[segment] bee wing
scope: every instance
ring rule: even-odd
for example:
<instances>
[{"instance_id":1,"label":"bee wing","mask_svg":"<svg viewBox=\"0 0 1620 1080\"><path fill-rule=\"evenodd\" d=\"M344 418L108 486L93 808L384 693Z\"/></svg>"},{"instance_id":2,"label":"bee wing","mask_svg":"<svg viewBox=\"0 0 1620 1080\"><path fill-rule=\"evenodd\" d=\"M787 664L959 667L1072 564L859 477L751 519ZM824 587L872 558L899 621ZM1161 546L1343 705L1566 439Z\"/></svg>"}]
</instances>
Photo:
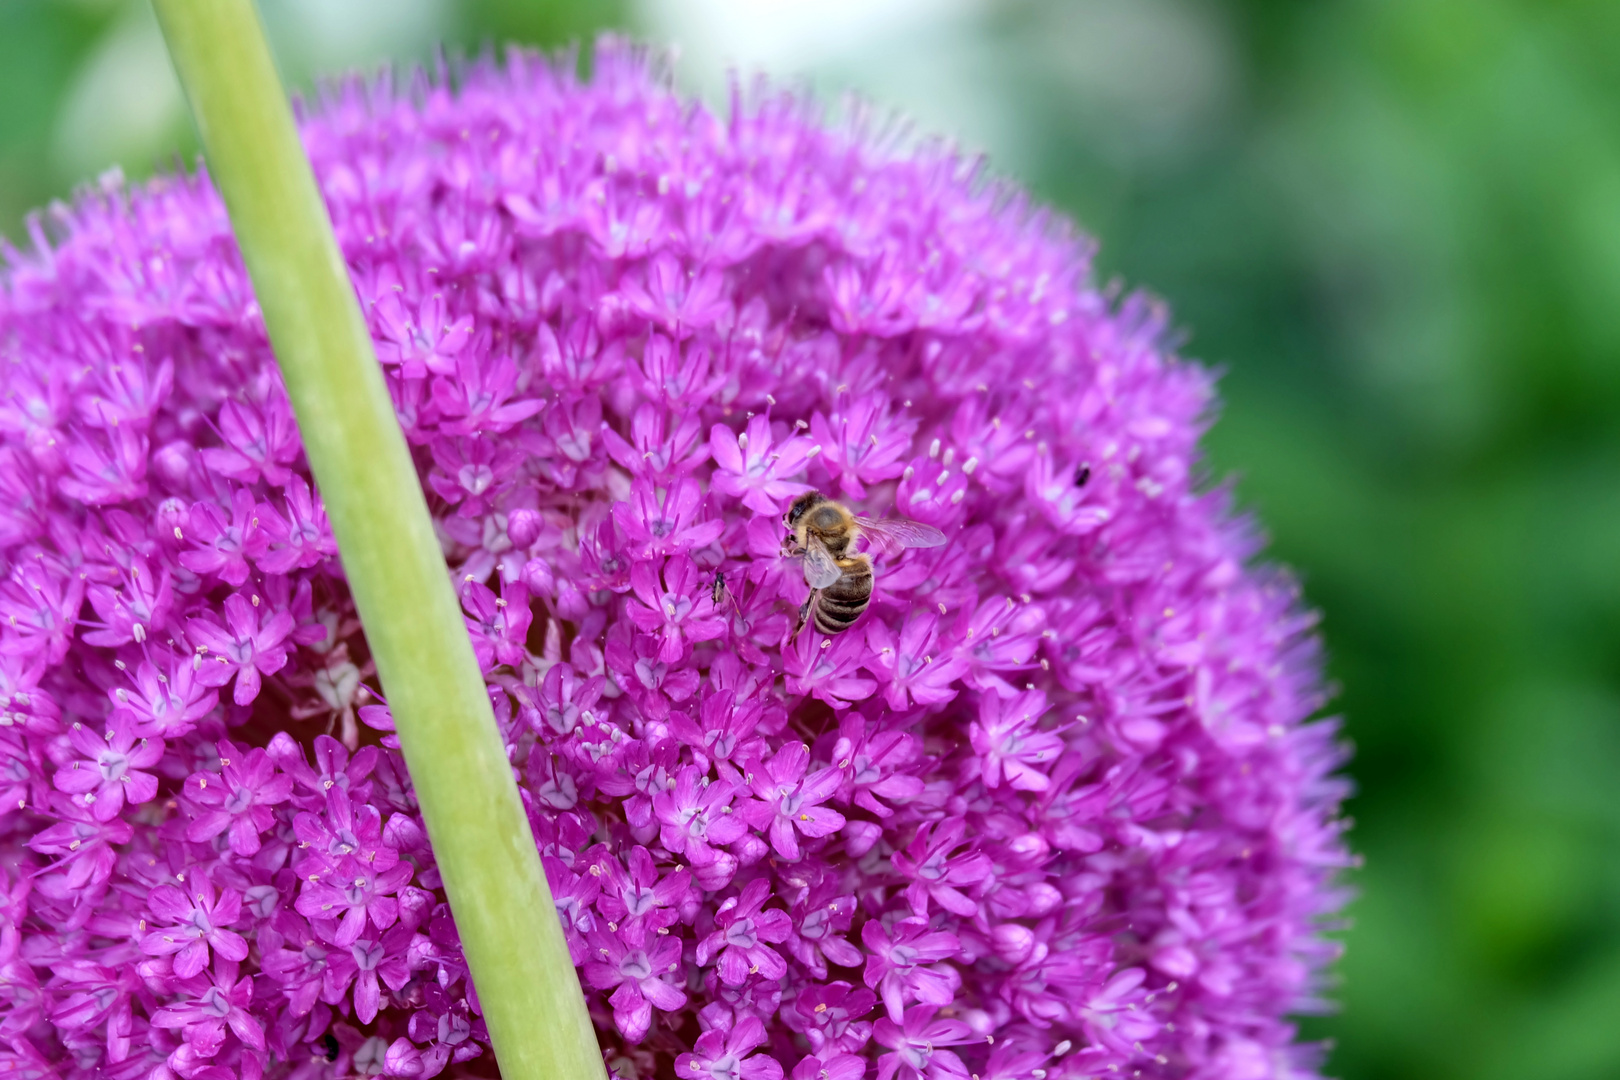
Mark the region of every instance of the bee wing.
<instances>
[{"instance_id":1,"label":"bee wing","mask_svg":"<svg viewBox=\"0 0 1620 1080\"><path fill-rule=\"evenodd\" d=\"M804 573L807 584L813 589L819 590L829 587L840 579L843 573L836 561L820 539L812 535L809 539L804 553Z\"/></svg>"},{"instance_id":2,"label":"bee wing","mask_svg":"<svg viewBox=\"0 0 1620 1080\"><path fill-rule=\"evenodd\" d=\"M889 553L895 553L908 547L923 548L942 546L946 541L944 534L934 527L904 518L873 519L857 516L854 521L863 534L875 541L877 546Z\"/></svg>"}]
</instances>

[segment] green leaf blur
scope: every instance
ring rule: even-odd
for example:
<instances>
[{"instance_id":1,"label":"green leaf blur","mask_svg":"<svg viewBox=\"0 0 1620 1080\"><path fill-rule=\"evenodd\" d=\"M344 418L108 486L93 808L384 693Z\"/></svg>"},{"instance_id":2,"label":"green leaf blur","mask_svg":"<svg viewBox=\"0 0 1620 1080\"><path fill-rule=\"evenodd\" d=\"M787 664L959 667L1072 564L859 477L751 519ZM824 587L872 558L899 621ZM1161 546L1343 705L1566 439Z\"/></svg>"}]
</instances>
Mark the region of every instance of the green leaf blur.
<instances>
[{"instance_id":1,"label":"green leaf blur","mask_svg":"<svg viewBox=\"0 0 1620 1080\"><path fill-rule=\"evenodd\" d=\"M1577 1080L1620 1075L1620 519L1620 8L1600 0L987 0L944 30L976 58L967 98L1000 102L993 123L962 114L968 137L1101 239L1101 271L1169 298L1193 355L1224 370L1225 413L1210 437L1215 474L1237 476L1239 492L1322 611L1339 711L1357 748L1354 846L1365 856L1334 1015L1306 1021L1307 1033L1336 1041L1329 1072L1348 1078ZM144 6L123 0L0 0L0 232L26 246L22 215L116 162L138 177L193 151L177 98L167 105ZM496 38L555 44L608 25L666 27L676 0L617 5L509 0L261 0L289 78L394 57L427 59L436 40L473 47ZM906 100L911 61L903 49L821 63L817 86L851 83L935 126L955 127L949 107ZM114 116L95 106L111 89L125 102Z\"/></svg>"}]
</instances>

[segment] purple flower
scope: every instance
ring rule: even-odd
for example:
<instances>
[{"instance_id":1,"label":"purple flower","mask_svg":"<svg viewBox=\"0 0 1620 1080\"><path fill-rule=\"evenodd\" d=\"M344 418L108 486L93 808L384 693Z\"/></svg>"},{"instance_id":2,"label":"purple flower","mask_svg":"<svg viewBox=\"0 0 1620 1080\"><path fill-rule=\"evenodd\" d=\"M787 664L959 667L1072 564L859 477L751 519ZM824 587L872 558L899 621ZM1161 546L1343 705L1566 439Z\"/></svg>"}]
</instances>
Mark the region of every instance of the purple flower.
<instances>
[{"instance_id":1,"label":"purple flower","mask_svg":"<svg viewBox=\"0 0 1620 1080\"><path fill-rule=\"evenodd\" d=\"M598 873L574 873L556 858L548 856L542 860L555 907L568 937L571 952L577 965L587 954L584 935L595 928L593 906L602 889L600 867L591 867Z\"/></svg>"},{"instance_id":2,"label":"purple flower","mask_svg":"<svg viewBox=\"0 0 1620 1080\"><path fill-rule=\"evenodd\" d=\"M0 588L0 620L9 630L0 640L0 652L31 658L42 658L51 665L60 662L67 652L85 592L84 578L59 571L53 574L44 561L16 565Z\"/></svg>"},{"instance_id":3,"label":"purple flower","mask_svg":"<svg viewBox=\"0 0 1620 1080\"><path fill-rule=\"evenodd\" d=\"M1064 747L1062 739L1053 732L1039 730L1037 725L1047 707L1046 695L1039 691L1030 691L1011 698L987 696L980 699L979 720L970 727L971 743L980 760L984 784L992 788L1003 782L1018 790L1043 791L1049 787L1049 778L1036 767L1054 760Z\"/></svg>"},{"instance_id":4,"label":"purple flower","mask_svg":"<svg viewBox=\"0 0 1620 1080\"><path fill-rule=\"evenodd\" d=\"M11 1007L0 1025L0 1037L10 1038L23 1035L44 1020L51 1000L43 991L31 966L17 959L0 965L0 985Z\"/></svg>"},{"instance_id":5,"label":"purple flower","mask_svg":"<svg viewBox=\"0 0 1620 1080\"><path fill-rule=\"evenodd\" d=\"M115 704L114 716L126 715L136 724L135 731L143 737L181 738L190 733L199 721L214 711L218 704L218 693L200 678L200 664L185 658L167 657L161 668L148 661L142 661L129 676L132 687L116 687L109 692Z\"/></svg>"},{"instance_id":6,"label":"purple flower","mask_svg":"<svg viewBox=\"0 0 1620 1080\"><path fill-rule=\"evenodd\" d=\"M187 625L188 636L195 642L201 662L199 671L206 685L222 686L236 676L236 684L233 699L239 706L249 704L258 696L262 675L273 674L285 666L288 659L287 639L293 634L296 623L291 613L285 610L272 611L263 602L255 603L238 592L227 598L224 605L224 626L210 618L191 619Z\"/></svg>"},{"instance_id":7,"label":"purple flower","mask_svg":"<svg viewBox=\"0 0 1620 1080\"><path fill-rule=\"evenodd\" d=\"M119 815L126 803L133 805L150 801L158 791L158 780L152 773L143 771L156 765L163 757L164 743L161 739L136 738L131 720L115 713L104 736L98 736L79 723L72 724L67 735L72 747L82 756L58 769L53 779L56 789L79 796L90 807L92 816L99 821L108 821Z\"/></svg>"},{"instance_id":8,"label":"purple flower","mask_svg":"<svg viewBox=\"0 0 1620 1080\"><path fill-rule=\"evenodd\" d=\"M15 881L11 881L11 871L0 871L0 963L7 963L16 956L21 942L21 927L27 915L28 907L28 895L32 887L32 880L25 874L19 873Z\"/></svg>"},{"instance_id":9,"label":"purple flower","mask_svg":"<svg viewBox=\"0 0 1620 1080\"><path fill-rule=\"evenodd\" d=\"M687 767L675 777L673 787L653 795L653 812L661 824L660 841L673 853L684 854L696 865L705 865L717 857L712 845L724 846L741 838L748 829L741 817L731 811L732 785L722 779L711 783L694 768Z\"/></svg>"},{"instance_id":10,"label":"purple flower","mask_svg":"<svg viewBox=\"0 0 1620 1080\"><path fill-rule=\"evenodd\" d=\"M226 961L216 961L212 976L199 979L194 995L158 1010L152 1015L152 1025L159 1028L182 1029L187 1043L201 1057L212 1057L218 1050L227 1027L245 1045L262 1052L266 1046L262 1024L250 1012L253 991L251 977L239 977L237 964Z\"/></svg>"},{"instance_id":11,"label":"purple flower","mask_svg":"<svg viewBox=\"0 0 1620 1080\"><path fill-rule=\"evenodd\" d=\"M250 574L249 560L257 558L266 548L268 542L261 526L257 503L249 490L239 489L233 496L229 518L212 502L199 502L193 506L187 519L186 538L200 548L179 554L179 562L184 568L199 574L211 574L230 585L240 587Z\"/></svg>"},{"instance_id":12,"label":"purple flower","mask_svg":"<svg viewBox=\"0 0 1620 1080\"><path fill-rule=\"evenodd\" d=\"M447 503L456 507L458 516L475 517L483 514L489 504L486 494L504 484L522 463L523 455L518 449L478 435L460 438L445 438L432 444L436 469L427 478L434 491Z\"/></svg>"},{"instance_id":13,"label":"purple flower","mask_svg":"<svg viewBox=\"0 0 1620 1080\"><path fill-rule=\"evenodd\" d=\"M83 639L87 644L114 647L131 642L145 642L153 629L165 623L173 606L172 574L167 569L155 575L147 561L136 555L116 587L95 582L86 589L86 597L103 622L103 629L84 633Z\"/></svg>"},{"instance_id":14,"label":"purple flower","mask_svg":"<svg viewBox=\"0 0 1620 1080\"><path fill-rule=\"evenodd\" d=\"M658 480L686 475L708 458L710 449L703 437L697 412L686 412L666 421L667 411L645 402L635 411L628 440L609 427L602 430L606 449L613 460L632 474Z\"/></svg>"},{"instance_id":15,"label":"purple flower","mask_svg":"<svg viewBox=\"0 0 1620 1080\"><path fill-rule=\"evenodd\" d=\"M275 915L272 924L261 930L259 937L263 971L273 980L287 1000L293 1017L307 1016L318 1001L330 971L329 957L335 948L315 933L307 922L290 911L280 910Z\"/></svg>"},{"instance_id":16,"label":"purple flower","mask_svg":"<svg viewBox=\"0 0 1620 1080\"><path fill-rule=\"evenodd\" d=\"M226 961L242 961L248 956L248 945L242 936L226 928L241 918L241 896L236 890L227 888L217 892L206 874L194 870L181 886L159 885L145 898L152 928L140 941L141 951L152 956L173 956L173 973L184 980L195 976L207 966L211 948Z\"/></svg>"},{"instance_id":17,"label":"purple flower","mask_svg":"<svg viewBox=\"0 0 1620 1080\"><path fill-rule=\"evenodd\" d=\"M344 859L350 858L374 868L389 869L398 859L398 852L384 843L379 813L375 807L363 804L356 808L345 790L334 786L326 793L325 814L301 813L293 820L294 833L304 856L294 866L307 881L311 873L322 874L335 869Z\"/></svg>"},{"instance_id":18,"label":"purple flower","mask_svg":"<svg viewBox=\"0 0 1620 1080\"><path fill-rule=\"evenodd\" d=\"M801 743L787 743L767 762L753 764L748 783L756 798L743 806L742 814L754 828L768 831L773 848L781 858L791 861L799 859L801 852L796 833L811 838L825 837L841 829L846 822L843 815L822 805L830 799L842 784L842 771L834 767L825 767L806 776L810 756L808 747Z\"/></svg>"},{"instance_id":19,"label":"purple flower","mask_svg":"<svg viewBox=\"0 0 1620 1080\"><path fill-rule=\"evenodd\" d=\"M821 449L820 465L839 481L843 494L854 499L864 498L867 486L900 476L904 468L901 459L909 453L917 424L914 419L891 411L889 402L880 395L856 397L843 411L834 411L830 418L817 411L810 423L811 436Z\"/></svg>"},{"instance_id":20,"label":"purple flower","mask_svg":"<svg viewBox=\"0 0 1620 1080\"><path fill-rule=\"evenodd\" d=\"M52 1080L59 1075L54 1062L25 1037L17 1037L9 1040L9 1048L0 1049L0 1068L20 1080Z\"/></svg>"},{"instance_id":21,"label":"purple flower","mask_svg":"<svg viewBox=\"0 0 1620 1080\"><path fill-rule=\"evenodd\" d=\"M342 804L345 809L334 809L331 801L335 796L352 794L358 798L369 798L370 787L364 783L383 758L376 747L361 747L351 756L349 749L328 735L317 736L313 741L313 769L306 760L302 748L284 731L271 738L267 750L279 769L294 780L296 788L292 796L294 802L302 808L326 807L335 822L341 815L346 821L341 827L347 829L348 802ZM375 817L376 807L365 806L359 811L362 815L369 810Z\"/></svg>"},{"instance_id":22,"label":"purple flower","mask_svg":"<svg viewBox=\"0 0 1620 1080\"><path fill-rule=\"evenodd\" d=\"M229 399L220 407L217 423L224 446L202 450L204 464L216 472L245 484L251 484L261 478L272 487L285 487L290 479L289 466L300 457L302 449L290 403L283 394L275 394L259 405Z\"/></svg>"},{"instance_id":23,"label":"purple flower","mask_svg":"<svg viewBox=\"0 0 1620 1080\"><path fill-rule=\"evenodd\" d=\"M992 1049L984 1066L976 1071L981 1080L1026 1080L1050 1060L1051 1054L1025 1048L1006 1042L998 1042Z\"/></svg>"},{"instance_id":24,"label":"purple flower","mask_svg":"<svg viewBox=\"0 0 1620 1080\"><path fill-rule=\"evenodd\" d=\"M699 1037L692 1052L680 1055L676 1062L676 1074L687 1080L781 1080L783 1073L780 1063L767 1055L751 1053L767 1039L763 1025L757 1017L749 1016L728 1031L710 1030Z\"/></svg>"},{"instance_id":25,"label":"purple flower","mask_svg":"<svg viewBox=\"0 0 1620 1080\"><path fill-rule=\"evenodd\" d=\"M313 922L324 920L340 920L330 939L334 945L349 946L356 941L369 923L379 931L390 929L399 917L399 902L394 894L409 882L415 870L409 863L398 862L379 871L375 864L347 855L339 859L330 871L324 874L313 873L306 877L295 909Z\"/></svg>"},{"instance_id":26,"label":"purple flower","mask_svg":"<svg viewBox=\"0 0 1620 1080\"><path fill-rule=\"evenodd\" d=\"M966 1080L970 1073L957 1054L943 1047L966 1043L973 1037L968 1025L956 1019L935 1019L936 1007L917 1006L907 1010L902 1023L880 1018L874 1026L873 1037L876 1042L892 1050L878 1059L878 1080L889 1080L893 1076L903 1080Z\"/></svg>"},{"instance_id":27,"label":"purple flower","mask_svg":"<svg viewBox=\"0 0 1620 1080\"><path fill-rule=\"evenodd\" d=\"M764 706L758 701L738 704L735 690L724 689L702 700L696 722L682 713L671 717L671 728L684 743L692 748L695 756L701 754L700 765L706 766L712 762L730 762L741 757L757 757L766 745L764 740L754 735L765 715Z\"/></svg>"},{"instance_id":28,"label":"purple flower","mask_svg":"<svg viewBox=\"0 0 1620 1080\"><path fill-rule=\"evenodd\" d=\"M660 492L649 480L642 479L633 484L629 501L616 504L613 511L615 521L640 557L645 558L685 551L712 543L722 532L725 523L718 519L696 521L703 504L703 493L696 483L688 479L678 479Z\"/></svg>"},{"instance_id":29,"label":"purple flower","mask_svg":"<svg viewBox=\"0 0 1620 1080\"><path fill-rule=\"evenodd\" d=\"M645 1075L735 1080L955 1077L1258 1075L1276 1062L1313 1077L1288 1015L1321 999L1344 851L1335 729L1310 720L1323 703L1310 620L1225 499L1205 493L1198 437L1214 406L1210 376L1176 356L1162 305L1095 287L1088 246L933 145L899 146L817 123L791 96L744 95L725 119L679 100L645 53L604 42L587 81L522 52L409 85L343 83L305 115L304 137L418 471L604 1051ZM227 216L205 175L89 190L0 269L0 1072L142 1080L449 1074L489 1048L440 873ZM901 551L870 530L857 542L876 572L870 604L846 633L792 632L808 590L801 562L782 556L785 504L812 487L870 517L911 517L945 533L941 548Z\"/></svg>"},{"instance_id":30,"label":"purple flower","mask_svg":"<svg viewBox=\"0 0 1620 1080\"><path fill-rule=\"evenodd\" d=\"M760 514L779 513L786 501L809 489L807 484L784 479L801 473L817 448L807 437L790 437L775 446L769 418L759 414L749 421L745 431L739 434L718 423L711 429L710 447L716 466L712 482L715 490L740 499L748 509Z\"/></svg>"},{"instance_id":31,"label":"purple flower","mask_svg":"<svg viewBox=\"0 0 1620 1080\"><path fill-rule=\"evenodd\" d=\"M621 290L630 307L678 339L712 325L728 306L723 275L716 269L699 274L688 271L679 260L668 254L661 254L651 259L643 281L632 279L624 283Z\"/></svg>"},{"instance_id":32,"label":"purple flower","mask_svg":"<svg viewBox=\"0 0 1620 1080\"><path fill-rule=\"evenodd\" d=\"M227 831L230 849L238 855L252 855L260 849L262 833L270 829L275 821L271 807L286 801L292 792L292 778L277 773L274 763L263 749L255 748L244 752L222 739L218 745L220 773L200 771L186 778L184 796L196 812L184 834L191 841L207 841Z\"/></svg>"},{"instance_id":33,"label":"purple flower","mask_svg":"<svg viewBox=\"0 0 1620 1080\"><path fill-rule=\"evenodd\" d=\"M965 659L942 650L939 638L939 615L934 612L913 610L902 625L898 636L883 622L871 622L866 629L868 647L875 655L869 669L888 682L883 695L892 708L905 709L910 701L920 705L933 705L951 701L958 692L957 685L968 664Z\"/></svg>"},{"instance_id":34,"label":"purple flower","mask_svg":"<svg viewBox=\"0 0 1620 1080\"><path fill-rule=\"evenodd\" d=\"M747 884L739 895L729 898L720 905L715 914L715 931L698 944L697 955L699 965L706 965L711 957L718 956L717 970L722 981L729 986L740 986L749 976L759 975L768 980L780 979L787 969L782 957L765 942L778 943L785 941L792 927L787 912L778 909L762 910L763 905L770 897L770 882L762 878L755 878Z\"/></svg>"},{"instance_id":35,"label":"purple flower","mask_svg":"<svg viewBox=\"0 0 1620 1080\"><path fill-rule=\"evenodd\" d=\"M850 926L856 907L855 896L849 895L828 897L828 887L824 886L809 893L791 908L793 933L789 940L789 948L793 956L817 979L826 979L828 962L845 967L856 967L862 963L863 954L842 935Z\"/></svg>"},{"instance_id":36,"label":"purple flower","mask_svg":"<svg viewBox=\"0 0 1620 1080\"><path fill-rule=\"evenodd\" d=\"M905 891L914 915L926 918L930 898L951 913L964 918L973 918L978 912L978 904L961 891L961 887L975 885L988 879L994 870L991 861L981 853L955 851L963 844L967 828L966 818L957 817L923 824L907 848L893 856L895 871L912 881Z\"/></svg>"},{"instance_id":37,"label":"purple flower","mask_svg":"<svg viewBox=\"0 0 1620 1080\"><path fill-rule=\"evenodd\" d=\"M43 793L47 790L43 766L43 753L36 747L32 747L19 731L0 731L0 811L25 810L31 801L39 802Z\"/></svg>"},{"instance_id":38,"label":"purple flower","mask_svg":"<svg viewBox=\"0 0 1620 1080\"><path fill-rule=\"evenodd\" d=\"M868 951L864 973L866 985L878 990L891 1019L898 1020L903 1016L903 1002L908 999L936 1006L947 1005L953 1000L955 988L949 975L934 967L936 962L949 959L957 953L960 943L953 933L930 930L927 920L913 917L899 920L887 932L879 920L869 920L863 925L861 938Z\"/></svg>"},{"instance_id":39,"label":"purple flower","mask_svg":"<svg viewBox=\"0 0 1620 1080\"><path fill-rule=\"evenodd\" d=\"M626 609L631 621L645 632L657 634L661 642L658 653L659 661L667 664L681 659L686 643L712 640L724 633L726 624L723 619L715 617L712 591L691 560L683 556L678 556L665 563L661 580L656 564L638 563L631 575L632 587L639 602L630 604Z\"/></svg>"},{"instance_id":40,"label":"purple flower","mask_svg":"<svg viewBox=\"0 0 1620 1080\"><path fill-rule=\"evenodd\" d=\"M410 980L411 958L408 949L412 942L411 930L403 926L396 926L379 938L363 937L345 948L335 948L327 956L328 965L323 985L323 997L340 999L347 993L351 993L356 1017L363 1024L370 1024L383 1006L382 985L398 992Z\"/></svg>"},{"instance_id":41,"label":"purple flower","mask_svg":"<svg viewBox=\"0 0 1620 1080\"><path fill-rule=\"evenodd\" d=\"M127 967L112 967L86 959L70 959L53 967L57 991L62 992L49 1020L58 1030L67 1032L104 1030L108 1060L116 1064L128 1058L133 1030L133 1012L131 1003L141 984L134 971Z\"/></svg>"},{"instance_id":42,"label":"purple flower","mask_svg":"<svg viewBox=\"0 0 1620 1080\"><path fill-rule=\"evenodd\" d=\"M712 396L725 382L725 374L712 371L712 353L708 347L681 347L664 335L650 333L642 352L640 389L649 399L680 408L699 402Z\"/></svg>"},{"instance_id":43,"label":"purple flower","mask_svg":"<svg viewBox=\"0 0 1620 1080\"><path fill-rule=\"evenodd\" d=\"M886 802L903 803L916 797L925 790L924 782L908 770L920 755L914 736L906 732L874 730L857 716L851 716L840 723L838 739L832 749L832 756L840 770L848 770L847 779L853 803L883 819L891 816L895 810Z\"/></svg>"},{"instance_id":44,"label":"purple flower","mask_svg":"<svg viewBox=\"0 0 1620 1080\"><path fill-rule=\"evenodd\" d=\"M587 984L597 990L614 990L609 999L617 1028L627 1041L634 1043L642 1040L650 1029L653 1008L668 1013L686 1006L687 995L667 980L681 972L681 941L674 936L657 936L643 946L629 946L614 933L597 930L587 936L592 958L583 964L583 974Z\"/></svg>"},{"instance_id":45,"label":"purple flower","mask_svg":"<svg viewBox=\"0 0 1620 1080\"><path fill-rule=\"evenodd\" d=\"M646 848L638 846L630 850L625 868L613 860L608 863L597 907L616 927L617 931L629 944L640 945L651 933L663 933L678 921L681 909L692 901L691 872L682 868L661 874Z\"/></svg>"},{"instance_id":46,"label":"purple flower","mask_svg":"<svg viewBox=\"0 0 1620 1080\"><path fill-rule=\"evenodd\" d=\"M260 504L256 511L267 550L254 560L261 571L271 574L284 574L291 570L314 568L336 555L336 546L324 509L302 477L294 476L286 486L284 514L270 503Z\"/></svg>"},{"instance_id":47,"label":"purple flower","mask_svg":"<svg viewBox=\"0 0 1620 1080\"><path fill-rule=\"evenodd\" d=\"M59 857L50 867L51 873L37 880L40 890L59 899L94 899L86 892L106 885L118 861L112 848L129 842L133 836L133 828L119 817L99 822L82 802L65 795L57 795L51 801L50 808L56 823L42 828L28 841L28 847L35 852Z\"/></svg>"},{"instance_id":48,"label":"purple flower","mask_svg":"<svg viewBox=\"0 0 1620 1080\"><path fill-rule=\"evenodd\" d=\"M86 431L68 445L62 456L70 475L61 477L57 485L63 495L91 506L98 506L138 500L147 495L146 466L150 445L145 435L128 426L92 432Z\"/></svg>"},{"instance_id":49,"label":"purple flower","mask_svg":"<svg viewBox=\"0 0 1620 1080\"><path fill-rule=\"evenodd\" d=\"M432 401L446 422L443 429L454 434L500 433L543 410L543 403L533 400L512 400L517 388L519 373L517 366L508 355L479 356L464 353L457 358L455 378L433 378L432 383Z\"/></svg>"},{"instance_id":50,"label":"purple flower","mask_svg":"<svg viewBox=\"0 0 1620 1080\"><path fill-rule=\"evenodd\" d=\"M865 1058L850 1054L838 1054L827 1059L811 1056L802 1059L791 1075L791 1080L865 1080L869 1065Z\"/></svg>"},{"instance_id":51,"label":"purple flower","mask_svg":"<svg viewBox=\"0 0 1620 1080\"><path fill-rule=\"evenodd\" d=\"M798 997L783 1018L796 1030L803 1031L813 1051L819 1056L826 1058L857 1053L865 1046L871 1036L872 1024L864 1019L875 1008L876 998L869 990L852 987L847 981L808 986Z\"/></svg>"},{"instance_id":52,"label":"purple flower","mask_svg":"<svg viewBox=\"0 0 1620 1080\"><path fill-rule=\"evenodd\" d=\"M439 1073L450 1062L460 1063L479 1056L483 1049L479 1042L489 1039L482 1021L471 1015L466 998L459 998L452 1003L450 995L436 984L423 988L423 996L427 1007L413 1014L408 1027L411 1041L428 1047L419 1053L421 1071L417 1075L425 1080ZM395 1047L406 1040L396 1040ZM416 1053L414 1046L409 1052Z\"/></svg>"},{"instance_id":53,"label":"purple flower","mask_svg":"<svg viewBox=\"0 0 1620 1080\"><path fill-rule=\"evenodd\" d=\"M378 349L378 359L382 364L399 364L406 379L420 379L429 371L449 375L455 371L456 359L469 342L473 329L472 319L465 314L458 317L451 313L442 293L436 292L415 304L407 303L397 291L387 291L382 293L375 305L373 317L382 341Z\"/></svg>"},{"instance_id":54,"label":"purple flower","mask_svg":"<svg viewBox=\"0 0 1620 1080\"><path fill-rule=\"evenodd\" d=\"M504 585L502 597L497 597L488 587L476 582L465 582L462 591L462 603L467 615L463 618L472 637L475 654L482 669L489 671L500 665L520 667L528 656L525 643L532 616L527 588L519 583Z\"/></svg>"},{"instance_id":55,"label":"purple flower","mask_svg":"<svg viewBox=\"0 0 1620 1080\"><path fill-rule=\"evenodd\" d=\"M877 683L859 674L863 667L870 670L873 663L868 649L862 641L851 632L836 639L823 638L817 633L802 632L782 656L783 670L788 679L788 687L795 694L819 699L835 710L847 709L852 703L867 699L875 692Z\"/></svg>"},{"instance_id":56,"label":"purple flower","mask_svg":"<svg viewBox=\"0 0 1620 1080\"><path fill-rule=\"evenodd\" d=\"M594 718L593 710L600 699L604 688L604 680L600 677L581 679L569 664L559 662L549 669L534 696L534 723L542 724L554 735L569 735L581 722L590 723Z\"/></svg>"}]
</instances>

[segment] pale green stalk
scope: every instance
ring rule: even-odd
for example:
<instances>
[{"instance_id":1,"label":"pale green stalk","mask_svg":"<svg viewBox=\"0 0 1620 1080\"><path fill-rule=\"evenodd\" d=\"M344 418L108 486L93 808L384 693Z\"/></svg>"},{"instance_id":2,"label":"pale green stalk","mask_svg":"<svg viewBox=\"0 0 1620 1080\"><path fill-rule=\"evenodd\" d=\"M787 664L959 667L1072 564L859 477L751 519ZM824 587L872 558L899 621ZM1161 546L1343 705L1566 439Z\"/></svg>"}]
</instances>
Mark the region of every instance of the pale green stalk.
<instances>
[{"instance_id":1,"label":"pale green stalk","mask_svg":"<svg viewBox=\"0 0 1620 1080\"><path fill-rule=\"evenodd\" d=\"M253 0L152 0L197 124L211 177L224 198L335 534L344 567L397 729L501 1070L506 1080L602 1080L602 1059L441 550L350 279L272 60Z\"/></svg>"}]
</instances>

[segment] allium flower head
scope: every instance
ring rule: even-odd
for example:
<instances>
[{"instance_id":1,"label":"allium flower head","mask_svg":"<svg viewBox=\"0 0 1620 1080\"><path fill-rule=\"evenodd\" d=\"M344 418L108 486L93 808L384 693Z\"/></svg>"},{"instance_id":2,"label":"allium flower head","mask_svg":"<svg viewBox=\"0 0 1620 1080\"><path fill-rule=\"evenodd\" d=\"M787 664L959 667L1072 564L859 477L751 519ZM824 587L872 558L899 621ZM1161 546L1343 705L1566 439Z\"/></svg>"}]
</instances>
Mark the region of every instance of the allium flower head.
<instances>
[{"instance_id":1,"label":"allium flower head","mask_svg":"<svg viewBox=\"0 0 1620 1080\"><path fill-rule=\"evenodd\" d=\"M680 99L646 56L609 41L589 82L527 53L435 78L334 85L302 127L427 495L602 1043L622 1075L739 1078L1301 1077L1315 1067L1285 1016L1316 1004L1343 849L1333 727L1309 720L1321 703L1312 626L1287 580L1252 563L1259 546L1222 491L1202 488L1197 440L1213 404L1209 375L1174 355L1160 306L1093 287L1087 244L947 150L820 122L804 102L761 89L720 117ZM0 1038L20 1075L211 1080L488 1071L487 1035L371 659L222 204L200 175L126 188L114 177L36 222L0 280ZM806 490L942 530L942 548L878 550L871 607L842 635L793 632L806 578L782 549L785 504Z\"/></svg>"}]
</instances>

